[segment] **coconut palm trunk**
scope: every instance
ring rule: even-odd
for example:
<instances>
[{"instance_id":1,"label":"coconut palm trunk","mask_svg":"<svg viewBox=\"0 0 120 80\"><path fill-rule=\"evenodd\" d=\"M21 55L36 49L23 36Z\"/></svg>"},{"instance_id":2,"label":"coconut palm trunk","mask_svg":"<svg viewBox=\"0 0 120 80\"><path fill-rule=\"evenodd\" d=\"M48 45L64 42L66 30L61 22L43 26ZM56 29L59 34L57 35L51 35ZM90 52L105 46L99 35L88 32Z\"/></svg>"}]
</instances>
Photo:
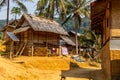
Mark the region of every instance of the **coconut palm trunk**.
<instances>
[{"instance_id":1,"label":"coconut palm trunk","mask_svg":"<svg viewBox=\"0 0 120 80\"><path fill-rule=\"evenodd\" d=\"M78 29L75 29L75 35L76 47L76 53L78 56L78 36L77 35Z\"/></svg>"},{"instance_id":2,"label":"coconut palm trunk","mask_svg":"<svg viewBox=\"0 0 120 80\"><path fill-rule=\"evenodd\" d=\"M79 28L78 21L77 17L78 16L74 17L75 25L75 36L76 48L76 53L78 56L78 34L77 36L78 30L78 26Z\"/></svg>"},{"instance_id":3,"label":"coconut palm trunk","mask_svg":"<svg viewBox=\"0 0 120 80\"><path fill-rule=\"evenodd\" d=\"M9 13L10 1L8 0L7 3L7 17L6 22L8 26L9 24Z\"/></svg>"}]
</instances>

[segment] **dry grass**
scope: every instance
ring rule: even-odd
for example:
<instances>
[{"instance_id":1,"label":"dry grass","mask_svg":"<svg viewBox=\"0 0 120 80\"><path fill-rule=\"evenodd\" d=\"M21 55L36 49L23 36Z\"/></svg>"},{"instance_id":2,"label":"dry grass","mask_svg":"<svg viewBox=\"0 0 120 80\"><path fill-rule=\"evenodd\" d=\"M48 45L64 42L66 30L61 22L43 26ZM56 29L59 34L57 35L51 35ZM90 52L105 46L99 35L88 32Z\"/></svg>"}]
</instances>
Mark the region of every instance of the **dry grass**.
<instances>
[{"instance_id":1,"label":"dry grass","mask_svg":"<svg viewBox=\"0 0 120 80\"><path fill-rule=\"evenodd\" d=\"M0 60L0 80L59 80L61 79L61 75L65 72L66 73L67 71L67 73L66 77L67 76L66 80L89 80L88 77L89 77L89 73L91 70L91 69L95 70L97 69L101 69L99 68L101 67L97 68L93 66L90 66L87 62L81 63L77 62L74 60L67 57L30 57L22 56L20 57L14 58L13 60L9 60L1 57ZM92 68L90 69L83 69L85 68ZM81 75L82 75L84 76L79 77L81 73ZM71 67L73 68L75 69L71 69ZM72 62L72 67L71 65Z\"/></svg>"}]
</instances>

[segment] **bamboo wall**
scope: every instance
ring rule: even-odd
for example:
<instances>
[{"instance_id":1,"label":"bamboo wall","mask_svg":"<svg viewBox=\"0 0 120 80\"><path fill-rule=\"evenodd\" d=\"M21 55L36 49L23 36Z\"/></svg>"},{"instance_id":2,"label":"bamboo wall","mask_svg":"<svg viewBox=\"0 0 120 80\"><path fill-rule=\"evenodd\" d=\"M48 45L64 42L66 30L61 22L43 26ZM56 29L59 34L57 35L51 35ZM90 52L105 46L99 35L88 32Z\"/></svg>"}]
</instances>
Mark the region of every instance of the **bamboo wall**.
<instances>
[{"instance_id":1,"label":"bamboo wall","mask_svg":"<svg viewBox=\"0 0 120 80\"><path fill-rule=\"evenodd\" d=\"M17 36L20 40L20 42L19 43L15 43L17 44L16 47L16 52L18 50L20 45L22 45L20 46L24 45L26 42L27 44L23 53L23 55L27 55L31 56L32 54L30 53L33 53L33 55L37 55L38 56L43 55L43 56L47 55L48 49L52 50L52 48L58 48L59 46L59 41L60 39L58 34L51 33L47 32L42 32L30 30L23 32L17 35ZM32 49L33 47L33 51Z\"/></svg>"}]
</instances>

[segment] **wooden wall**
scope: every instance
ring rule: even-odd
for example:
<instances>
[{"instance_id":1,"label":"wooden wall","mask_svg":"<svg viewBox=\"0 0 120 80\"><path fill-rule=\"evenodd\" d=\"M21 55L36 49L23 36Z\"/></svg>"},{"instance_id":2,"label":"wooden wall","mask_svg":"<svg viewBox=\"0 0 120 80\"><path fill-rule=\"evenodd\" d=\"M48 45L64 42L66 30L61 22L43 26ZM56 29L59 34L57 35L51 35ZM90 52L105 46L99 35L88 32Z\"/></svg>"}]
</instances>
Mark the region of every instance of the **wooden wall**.
<instances>
[{"instance_id":1,"label":"wooden wall","mask_svg":"<svg viewBox=\"0 0 120 80\"><path fill-rule=\"evenodd\" d=\"M103 80L111 80L110 63L110 7L109 0L103 0L105 1L92 2L94 3L90 6L94 8L91 8L91 13L92 11L91 15L91 19L92 21L91 25L91 29L97 33L95 34L97 34L101 35L102 41L102 45L101 56L102 62L101 67L102 65L102 70L106 78Z\"/></svg>"},{"instance_id":2,"label":"wooden wall","mask_svg":"<svg viewBox=\"0 0 120 80\"><path fill-rule=\"evenodd\" d=\"M113 80L115 77L119 77L119 79L118 80L120 79L120 50L116 49L118 50L114 49L111 49L110 51L111 59L110 57L111 61L111 75ZM111 0L111 29L120 29L120 0ZM119 35L115 37L118 37L113 39L117 40L120 40L120 36ZM117 35L117 34L111 32L112 35ZM111 38L112 40L114 36L111 36ZM117 46L120 46L120 45L117 44ZM112 46L111 44L110 48Z\"/></svg>"},{"instance_id":3,"label":"wooden wall","mask_svg":"<svg viewBox=\"0 0 120 80\"><path fill-rule=\"evenodd\" d=\"M20 42L19 43L15 43L17 44L16 47L17 47L16 50L16 52L19 48L21 44L21 46L27 43L26 48L25 46L25 51L22 53L25 55L31 55L32 51L34 53L32 50L33 46L35 51L40 51L38 52L42 51L45 53L46 52L47 52L46 49L58 48L59 46L59 44L60 36L57 34L46 32L34 31L30 29L30 30L23 32L19 34L17 34L17 36L20 40ZM41 50L42 48L43 50ZM43 51L44 49L45 51ZM38 49L40 50L37 50Z\"/></svg>"},{"instance_id":4,"label":"wooden wall","mask_svg":"<svg viewBox=\"0 0 120 80\"><path fill-rule=\"evenodd\" d=\"M110 51L111 55L111 73L112 77L116 77L120 77L120 50L112 50ZM120 79L120 78L119 78L119 79Z\"/></svg>"},{"instance_id":5,"label":"wooden wall","mask_svg":"<svg viewBox=\"0 0 120 80\"><path fill-rule=\"evenodd\" d=\"M113 26L110 26L114 29L120 29L120 0L111 0L111 25Z\"/></svg>"},{"instance_id":6,"label":"wooden wall","mask_svg":"<svg viewBox=\"0 0 120 80\"><path fill-rule=\"evenodd\" d=\"M102 56L101 54L102 58L102 68L104 73L106 77L106 80L111 80L111 76L110 78L111 73L110 70L111 72L110 67L110 46L109 48L110 44L110 3L106 1L106 9L105 16L103 22L103 43L102 47L103 45L102 52Z\"/></svg>"}]
</instances>

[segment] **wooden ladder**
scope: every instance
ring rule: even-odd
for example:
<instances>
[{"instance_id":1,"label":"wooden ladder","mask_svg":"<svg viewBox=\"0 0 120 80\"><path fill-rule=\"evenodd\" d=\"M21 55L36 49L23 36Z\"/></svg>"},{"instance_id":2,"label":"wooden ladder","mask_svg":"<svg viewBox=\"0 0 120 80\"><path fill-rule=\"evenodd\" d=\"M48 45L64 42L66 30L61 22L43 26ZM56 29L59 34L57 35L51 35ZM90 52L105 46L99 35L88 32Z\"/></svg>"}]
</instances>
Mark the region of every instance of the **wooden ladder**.
<instances>
[{"instance_id":1,"label":"wooden ladder","mask_svg":"<svg viewBox=\"0 0 120 80\"><path fill-rule=\"evenodd\" d=\"M20 56L23 52L27 44L27 42L24 43L26 44L22 43L20 46L20 47L17 52L16 55L17 57L19 55Z\"/></svg>"},{"instance_id":2,"label":"wooden ladder","mask_svg":"<svg viewBox=\"0 0 120 80\"><path fill-rule=\"evenodd\" d=\"M20 51L19 55L20 57L23 52L27 44L27 43L26 41L22 48L21 53Z\"/></svg>"}]
</instances>

